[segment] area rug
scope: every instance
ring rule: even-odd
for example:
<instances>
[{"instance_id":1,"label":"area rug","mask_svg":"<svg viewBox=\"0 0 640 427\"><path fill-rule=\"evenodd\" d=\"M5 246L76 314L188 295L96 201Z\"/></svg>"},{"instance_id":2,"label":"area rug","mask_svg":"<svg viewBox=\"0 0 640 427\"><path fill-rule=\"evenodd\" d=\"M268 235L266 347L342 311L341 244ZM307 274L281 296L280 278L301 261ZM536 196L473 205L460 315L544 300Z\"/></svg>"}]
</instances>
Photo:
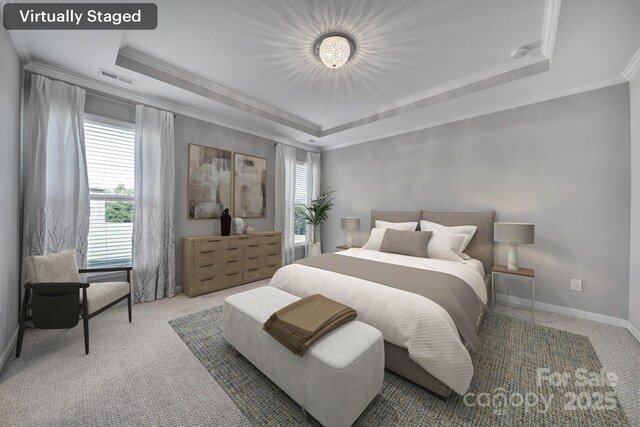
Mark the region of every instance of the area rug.
<instances>
[{"instance_id":1,"label":"area rug","mask_svg":"<svg viewBox=\"0 0 640 427\"><path fill-rule=\"evenodd\" d=\"M494 313L488 316L481 330L482 350L473 357L475 372L470 389L464 396L454 395L445 400L436 397L420 387L386 370L383 390L356 421L355 426L623 426L629 424L609 381L596 354L587 337L534 324L505 315ZM222 307L216 307L170 321L173 328L252 424L256 426L289 426L320 425L312 418L305 419L298 405L242 356L236 356L224 340L222 332Z\"/></svg>"}]
</instances>

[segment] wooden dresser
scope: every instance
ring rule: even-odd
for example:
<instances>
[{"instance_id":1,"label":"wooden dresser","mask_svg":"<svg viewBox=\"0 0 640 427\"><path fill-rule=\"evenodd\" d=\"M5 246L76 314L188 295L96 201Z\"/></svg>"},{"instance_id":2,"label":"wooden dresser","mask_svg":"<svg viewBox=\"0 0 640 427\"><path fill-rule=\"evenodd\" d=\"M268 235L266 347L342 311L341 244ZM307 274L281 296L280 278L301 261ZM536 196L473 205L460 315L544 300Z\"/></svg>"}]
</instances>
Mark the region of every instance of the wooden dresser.
<instances>
[{"instance_id":1,"label":"wooden dresser","mask_svg":"<svg viewBox=\"0 0 640 427\"><path fill-rule=\"evenodd\" d=\"M222 236L182 237L182 291L191 297L271 277L281 265L281 242L282 234L278 232L257 232L253 234Z\"/></svg>"}]
</instances>

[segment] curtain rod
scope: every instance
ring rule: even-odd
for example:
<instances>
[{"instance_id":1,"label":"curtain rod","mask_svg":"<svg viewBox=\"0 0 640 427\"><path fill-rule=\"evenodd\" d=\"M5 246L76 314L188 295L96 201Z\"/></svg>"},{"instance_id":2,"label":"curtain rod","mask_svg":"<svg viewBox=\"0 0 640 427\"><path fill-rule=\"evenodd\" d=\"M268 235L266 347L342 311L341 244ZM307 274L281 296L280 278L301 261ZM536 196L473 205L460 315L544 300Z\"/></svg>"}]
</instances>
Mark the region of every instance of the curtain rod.
<instances>
[{"instance_id":1,"label":"curtain rod","mask_svg":"<svg viewBox=\"0 0 640 427\"><path fill-rule=\"evenodd\" d=\"M311 149L308 149L293 145L282 142L274 142L273 146L275 147L279 144L285 145L286 146L291 147L295 149L308 152L312 152L316 153L319 151L315 151Z\"/></svg>"},{"instance_id":2,"label":"curtain rod","mask_svg":"<svg viewBox=\"0 0 640 427\"><path fill-rule=\"evenodd\" d=\"M73 85L80 87L88 93L92 95L104 98L113 101L128 105L133 106L137 105L139 103L133 103L129 101L123 100L122 98L108 95L101 92L98 92L80 85L73 83ZM22 69L24 70L26 76L34 75L40 75L47 78L51 80L60 81L64 83L71 84L62 80L54 78L41 74L26 69ZM150 108L158 108L149 105L140 103L140 104ZM169 111L175 119L178 115L173 112Z\"/></svg>"}]
</instances>

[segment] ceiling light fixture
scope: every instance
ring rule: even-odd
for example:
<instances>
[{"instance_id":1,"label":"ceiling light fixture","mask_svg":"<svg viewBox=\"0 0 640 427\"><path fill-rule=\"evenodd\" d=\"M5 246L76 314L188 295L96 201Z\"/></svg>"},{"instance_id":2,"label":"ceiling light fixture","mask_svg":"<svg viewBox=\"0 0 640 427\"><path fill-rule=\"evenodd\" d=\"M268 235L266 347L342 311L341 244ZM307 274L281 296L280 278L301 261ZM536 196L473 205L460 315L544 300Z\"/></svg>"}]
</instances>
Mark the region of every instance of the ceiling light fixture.
<instances>
[{"instance_id":1,"label":"ceiling light fixture","mask_svg":"<svg viewBox=\"0 0 640 427\"><path fill-rule=\"evenodd\" d=\"M348 35L341 33L327 33L318 38L314 44L314 53L319 60L327 67L333 69L337 69L341 67L354 55L356 48L354 40Z\"/></svg>"}]
</instances>

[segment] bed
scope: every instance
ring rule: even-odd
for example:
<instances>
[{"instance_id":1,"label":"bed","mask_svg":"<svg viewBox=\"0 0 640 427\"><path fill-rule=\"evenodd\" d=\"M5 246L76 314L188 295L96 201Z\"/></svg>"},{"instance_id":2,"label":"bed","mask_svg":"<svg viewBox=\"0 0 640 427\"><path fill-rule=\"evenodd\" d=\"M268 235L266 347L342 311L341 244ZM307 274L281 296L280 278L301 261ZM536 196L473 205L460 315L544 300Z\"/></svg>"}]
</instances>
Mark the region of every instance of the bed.
<instances>
[{"instance_id":1,"label":"bed","mask_svg":"<svg viewBox=\"0 0 640 427\"><path fill-rule=\"evenodd\" d=\"M271 280L270 285L301 297L316 293L320 293L356 308L360 320L381 330L385 339L385 368L423 387L437 395L446 398L452 393L465 394L474 375L470 352L478 349L479 341L475 336L486 314L486 304L490 299L490 271L493 265L493 227L495 212L433 212L425 210L405 212L371 211L372 229L376 220L398 223L425 220L448 226L475 225L477 229L465 252L471 259L461 263L385 253L363 249L350 249L339 254L316 257L315 266L298 263L281 268ZM464 320L472 323L465 328L460 327L460 310L467 307L458 308L457 316L438 299L439 304L430 299L409 291L381 285L384 281L377 276L398 276L405 271L428 275L429 280L435 285L449 289L449 279L465 282L466 293L482 301L482 307ZM364 265L370 271L356 275L341 268L353 262ZM323 263L339 265L330 271L318 268ZM414 282L422 276L412 277Z\"/></svg>"}]
</instances>

